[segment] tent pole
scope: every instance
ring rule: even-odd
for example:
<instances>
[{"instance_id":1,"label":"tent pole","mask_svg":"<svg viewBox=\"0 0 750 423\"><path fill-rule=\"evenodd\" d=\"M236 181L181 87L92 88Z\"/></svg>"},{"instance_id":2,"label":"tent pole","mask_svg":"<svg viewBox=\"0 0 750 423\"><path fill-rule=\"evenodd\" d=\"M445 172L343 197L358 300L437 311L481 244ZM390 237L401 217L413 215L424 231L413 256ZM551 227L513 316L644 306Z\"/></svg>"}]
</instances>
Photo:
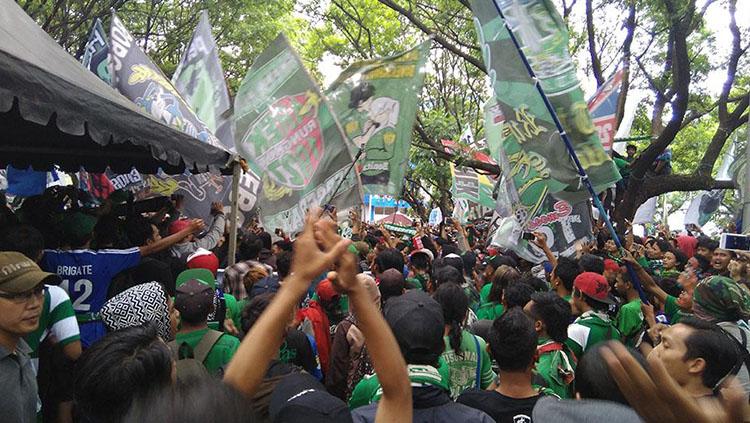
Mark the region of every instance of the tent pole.
<instances>
[{"instance_id":1,"label":"tent pole","mask_svg":"<svg viewBox=\"0 0 750 423\"><path fill-rule=\"evenodd\" d=\"M233 166L233 173L231 195L231 204L229 236L228 266L235 265L236 259L237 243L238 223L239 201L238 202L239 182L241 175L241 166L239 161L236 161Z\"/></svg>"}]
</instances>

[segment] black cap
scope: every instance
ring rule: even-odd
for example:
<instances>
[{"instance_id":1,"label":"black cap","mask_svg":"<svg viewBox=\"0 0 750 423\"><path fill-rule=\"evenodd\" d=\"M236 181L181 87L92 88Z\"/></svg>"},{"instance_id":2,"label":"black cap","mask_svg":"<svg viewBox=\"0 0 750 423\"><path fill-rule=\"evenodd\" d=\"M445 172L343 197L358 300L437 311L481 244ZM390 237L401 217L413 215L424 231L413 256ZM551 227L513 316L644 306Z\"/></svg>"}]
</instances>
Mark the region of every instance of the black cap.
<instances>
[{"instance_id":1,"label":"black cap","mask_svg":"<svg viewBox=\"0 0 750 423\"><path fill-rule=\"evenodd\" d=\"M416 290L410 290L404 294L390 299L386 304L384 315L386 320L391 328L403 354L408 364L428 364L439 356L445 348L443 339L444 327L445 323L441 306L426 293Z\"/></svg>"},{"instance_id":2,"label":"black cap","mask_svg":"<svg viewBox=\"0 0 750 423\"><path fill-rule=\"evenodd\" d=\"M283 378L276 386L271 396L269 406L269 415L274 423L301 422L307 423L326 422L353 422L348 406L343 401L327 392L323 386L317 380L307 373L293 373Z\"/></svg>"}]
</instances>

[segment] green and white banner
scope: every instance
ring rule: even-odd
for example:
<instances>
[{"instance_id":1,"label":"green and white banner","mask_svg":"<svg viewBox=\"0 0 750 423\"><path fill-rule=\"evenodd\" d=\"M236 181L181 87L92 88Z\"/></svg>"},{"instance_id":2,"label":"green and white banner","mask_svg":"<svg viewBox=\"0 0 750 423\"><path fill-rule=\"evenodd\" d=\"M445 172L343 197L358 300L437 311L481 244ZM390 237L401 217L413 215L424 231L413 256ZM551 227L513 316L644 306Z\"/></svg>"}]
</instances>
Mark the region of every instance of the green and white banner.
<instances>
[{"instance_id":1,"label":"green and white banner","mask_svg":"<svg viewBox=\"0 0 750 423\"><path fill-rule=\"evenodd\" d=\"M228 92L216 44L213 37L209 21L208 12L203 10L199 23L172 78L172 83L190 106L197 116L221 142L225 149L235 152L234 139L231 122L232 105Z\"/></svg>"},{"instance_id":2,"label":"green and white banner","mask_svg":"<svg viewBox=\"0 0 750 423\"><path fill-rule=\"evenodd\" d=\"M521 226L525 226L540 210L548 193L573 205L588 198L588 194L567 151L555 124L522 60L499 13L498 8L507 16L508 23L538 77L596 191L600 192L616 182L620 177L615 166L602 147L575 74L575 68L567 50L567 32L553 6L547 0L529 0L521 4L504 0L472 0L471 5L483 55L495 96L494 102L486 107L487 139L491 150L503 149L509 166L503 166L503 172L518 193L512 204L513 212ZM500 135L500 141L490 139L491 130Z\"/></svg>"},{"instance_id":3,"label":"green and white banner","mask_svg":"<svg viewBox=\"0 0 750 423\"><path fill-rule=\"evenodd\" d=\"M362 203L355 171L344 181L335 198L330 198L352 165L352 158L346 144L345 137L328 104L284 35L282 33L256 60L243 81L235 99L234 113L237 152L260 167L262 183L257 202L263 226L269 230L280 228L289 234L303 229L306 210L317 205L332 204L341 209Z\"/></svg>"},{"instance_id":4,"label":"green and white banner","mask_svg":"<svg viewBox=\"0 0 750 423\"><path fill-rule=\"evenodd\" d=\"M364 148L364 156L359 160L358 167L365 194L398 196L401 192L408 163L409 152L419 96L424 81L425 65L432 41L428 40L411 50L394 56L355 63L344 71L326 92L336 115L343 126L352 152Z\"/></svg>"}]
</instances>

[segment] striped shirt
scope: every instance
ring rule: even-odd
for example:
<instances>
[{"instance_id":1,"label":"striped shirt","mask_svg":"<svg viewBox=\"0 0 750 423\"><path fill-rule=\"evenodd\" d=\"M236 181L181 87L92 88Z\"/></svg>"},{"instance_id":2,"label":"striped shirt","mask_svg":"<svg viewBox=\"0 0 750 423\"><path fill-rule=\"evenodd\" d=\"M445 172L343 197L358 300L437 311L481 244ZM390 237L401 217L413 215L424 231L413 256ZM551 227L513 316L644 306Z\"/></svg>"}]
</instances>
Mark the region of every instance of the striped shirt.
<instances>
[{"instance_id":1,"label":"striped shirt","mask_svg":"<svg viewBox=\"0 0 750 423\"><path fill-rule=\"evenodd\" d=\"M46 287L43 307L38 328L33 332L26 336L25 340L32 350L30 354L36 370L40 344L49 337L51 341L64 346L72 342L80 340L80 334L78 325L70 299L67 293L61 287L50 285L46 285Z\"/></svg>"}]
</instances>

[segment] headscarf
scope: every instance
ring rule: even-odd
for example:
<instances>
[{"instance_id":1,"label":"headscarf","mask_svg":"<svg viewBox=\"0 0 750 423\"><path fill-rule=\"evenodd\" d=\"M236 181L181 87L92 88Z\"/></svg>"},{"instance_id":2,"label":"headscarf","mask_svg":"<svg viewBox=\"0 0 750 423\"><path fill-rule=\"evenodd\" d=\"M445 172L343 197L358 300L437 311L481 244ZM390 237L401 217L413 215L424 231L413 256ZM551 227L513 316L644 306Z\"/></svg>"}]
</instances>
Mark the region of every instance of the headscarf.
<instances>
[{"instance_id":1,"label":"headscarf","mask_svg":"<svg viewBox=\"0 0 750 423\"><path fill-rule=\"evenodd\" d=\"M156 326L160 337L166 341L172 340L170 317L166 293L161 285L155 281L137 285L118 294L105 303L100 312L101 317L106 327L111 331L142 325L148 322L153 322Z\"/></svg>"},{"instance_id":2,"label":"headscarf","mask_svg":"<svg viewBox=\"0 0 750 423\"><path fill-rule=\"evenodd\" d=\"M740 320L747 320L750 316L750 294L730 278L721 276L710 276L701 281L695 288L693 294L693 310L696 316L708 320L722 322L732 322Z\"/></svg>"}]
</instances>

